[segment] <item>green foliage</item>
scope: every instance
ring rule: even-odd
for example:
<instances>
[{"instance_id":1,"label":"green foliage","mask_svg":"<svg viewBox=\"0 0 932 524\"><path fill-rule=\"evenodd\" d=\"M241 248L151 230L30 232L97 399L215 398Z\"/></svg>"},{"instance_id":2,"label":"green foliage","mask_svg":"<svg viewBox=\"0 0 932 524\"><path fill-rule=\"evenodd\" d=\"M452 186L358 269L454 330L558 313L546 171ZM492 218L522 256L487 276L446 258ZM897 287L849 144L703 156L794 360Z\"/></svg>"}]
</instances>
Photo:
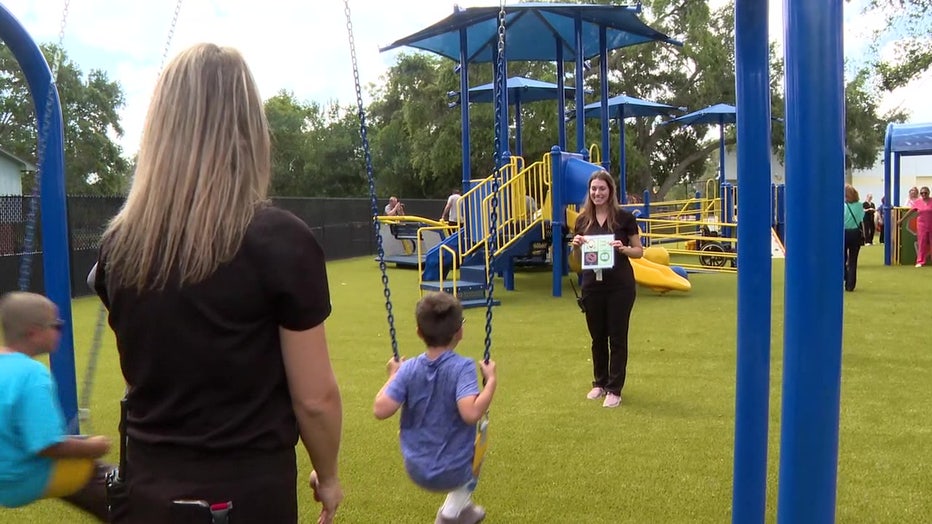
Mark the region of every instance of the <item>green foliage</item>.
<instances>
[{"instance_id":1,"label":"green foliage","mask_svg":"<svg viewBox=\"0 0 932 524\"><path fill-rule=\"evenodd\" d=\"M874 34L873 47L875 58L874 67L880 78L880 86L888 91L904 86L927 71L932 65L932 0L870 0L864 9L862 16L884 20L884 27ZM883 48L888 48L891 52L882 57L880 55Z\"/></svg>"},{"instance_id":2,"label":"green foliage","mask_svg":"<svg viewBox=\"0 0 932 524\"><path fill-rule=\"evenodd\" d=\"M119 83L110 81L106 73L99 70L92 70L85 76L79 67L62 51L57 81L65 130L66 191L70 194L98 194L102 195L122 193L127 189L131 164L124 158L122 148L113 140L123 134L118 111L124 104L124 95ZM23 75L9 48L5 46L0 49L0 134L3 138L0 146L35 164L38 152L35 107ZM43 44L42 51L51 64L58 48ZM45 111L46 100L40 100L39 105L40 111ZM26 191L30 191L31 181L27 180L24 185Z\"/></svg>"},{"instance_id":3,"label":"green foliage","mask_svg":"<svg viewBox=\"0 0 932 524\"><path fill-rule=\"evenodd\" d=\"M877 108L879 104L879 93L870 86L871 72L862 68L847 84L845 92L846 104L845 120L846 126L846 149L845 153L846 169L867 169L875 164L878 152L884 140L887 123L905 121L906 113L898 109L893 110L882 116L877 116Z\"/></svg>"}]
</instances>

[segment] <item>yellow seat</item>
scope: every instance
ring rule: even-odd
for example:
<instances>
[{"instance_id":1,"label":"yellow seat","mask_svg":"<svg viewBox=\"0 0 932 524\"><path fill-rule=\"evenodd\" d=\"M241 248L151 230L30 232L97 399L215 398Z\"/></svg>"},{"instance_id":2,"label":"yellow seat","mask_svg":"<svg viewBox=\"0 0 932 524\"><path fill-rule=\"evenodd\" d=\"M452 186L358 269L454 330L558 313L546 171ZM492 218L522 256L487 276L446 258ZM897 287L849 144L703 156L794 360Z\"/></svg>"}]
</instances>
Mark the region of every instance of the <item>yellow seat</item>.
<instances>
[{"instance_id":1,"label":"yellow seat","mask_svg":"<svg viewBox=\"0 0 932 524\"><path fill-rule=\"evenodd\" d=\"M90 481L95 469L95 464L93 459L66 458L53 460L53 468L43 498L58 498L74 494L82 488Z\"/></svg>"}]
</instances>

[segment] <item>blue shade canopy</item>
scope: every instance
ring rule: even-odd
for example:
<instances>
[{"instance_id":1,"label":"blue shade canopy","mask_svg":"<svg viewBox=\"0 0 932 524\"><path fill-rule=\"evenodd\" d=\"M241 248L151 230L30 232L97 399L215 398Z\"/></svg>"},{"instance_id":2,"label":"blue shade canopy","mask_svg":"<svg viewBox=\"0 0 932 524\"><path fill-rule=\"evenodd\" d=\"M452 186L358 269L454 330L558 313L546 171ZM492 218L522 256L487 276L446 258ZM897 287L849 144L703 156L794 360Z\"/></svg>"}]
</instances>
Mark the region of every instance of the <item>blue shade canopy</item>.
<instances>
[{"instance_id":1,"label":"blue shade canopy","mask_svg":"<svg viewBox=\"0 0 932 524\"><path fill-rule=\"evenodd\" d=\"M677 107L624 95L618 95L607 100L608 104L609 118L622 118L667 115L682 110ZM598 101L584 106L585 114L585 118L601 118L601 101Z\"/></svg>"},{"instance_id":2,"label":"blue shade canopy","mask_svg":"<svg viewBox=\"0 0 932 524\"><path fill-rule=\"evenodd\" d=\"M507 80L508 98L509 103L513 104L517 101L526 102L531 102L545 100L556 100L559 96L559 90L556 84L541 81L522 77L512 77ZM489 103L493 101L494 93L494 84L490 83L474 87L469 89L469 102ZM564 97L568 97L573 95L575 88L567 86L564 90Z\"/></svg>"},{"instance_id":3,"label":"blue shade canopy","mask_svg":"<svg viewBox=\"0 0 932 524\"><path fill-rule=\"evenodd\" d=\"M639 8L631 6L549 3L522 3L505 7L506 54L509 61L553 61L557 59L557 45L562 47L564 61L576 60L577 52L575 21L577 17L582 21L583 47L581 51L584 60L599 55L599 27L606 27L606 46L608 50L655 41L682 44L648 26L638 18ZM380 50L384 52L403 46L419 48L459 61L461 48L460 29L466 32L466 57L468 62L492 62L498 40L499 10L498 6L458 9L450 16L420 31L399 40Z\"/></svg>"},{"instance_id":4,"label":"blue shade canopy","mask_svg":"<svg viewBox=\"0 0 932 524\"><path fill-rule=\"evenodd\" d=\"M669 124L693 125L714 124L736 123L736 116L737 112L735 106L724 104L716 104L679 117L666 122Z\"/></svg>"},{"instance_id":5,"label":"blue shade canopy","mask_svg":"<svg viewBox=\"0 0 932 524\"><path fill-rule=\"evenodd\" d=\"M891 124L888 131L890 142L890 151L915 155L926 154L932 154L932 123L919 123L917 124Z\"/></svg>"}]
</instances>

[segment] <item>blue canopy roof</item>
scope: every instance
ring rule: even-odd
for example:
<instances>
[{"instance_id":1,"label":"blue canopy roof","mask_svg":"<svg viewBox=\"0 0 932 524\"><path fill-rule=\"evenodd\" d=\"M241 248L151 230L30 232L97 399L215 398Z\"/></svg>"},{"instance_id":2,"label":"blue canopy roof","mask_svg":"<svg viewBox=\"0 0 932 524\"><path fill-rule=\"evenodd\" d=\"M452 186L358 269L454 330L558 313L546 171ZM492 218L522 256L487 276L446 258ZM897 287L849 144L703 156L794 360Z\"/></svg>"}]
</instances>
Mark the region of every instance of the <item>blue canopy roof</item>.
<instances>
[{"instance_id":1,"label":"blue canopy roof","mask_svg":"<svg viewBox=\"0 0 932 524\"><path fill-rule=\"evenodd\" d=\"M667 115L676 111L682 111L677 107L624 95L618 95L607 100L610 118L623 118L649 116ZM584 106L585 114L586 118L601 118L601 101L598 101Z\"/></svg>"},{"instance_id":2,"label":"blue canopy roof","mask_svg":"<svg viewBox=\"0 0 932 524\"><path fill-rule=\"evenodd\" d=\"M513 105L516 101L527 102L558 99L559 93L557 84L550 83L523 77L512 77L507 79L508 100ZM469 89L469 102L493 102L494 91L494 83L483 84ZM576 88L569 86L564 86L564 96L572 96Z\"/></svg>"},{"instance_id":3,"label":"blue canopy roof","mask_svg":"<svg viewBox=\"0 0 932 524\"><path fill-rule=\"evenodd\" d=\"M920 123L918 124L890 124L888 127L888 142L890 145L890 151L898 153L903 153L915 155L932 154L932 123Z\"/></svg>"},{"instance_id":4,"label":"blue canopy roof","mask_svg":"<svg viewBox=\"0 0 932 524\"><path fill-rule=\"evenodd\" d=\"M694 125L713 124L736 123L737 114L735 106L724 104L716 104L673 119L666 123L670 124Z\"/></svg>"},{"instance_id":5,"label":"blue canopy roof","mask_svg":"<svg viewBox=\"0 0 932 524\"><path fill-rule=\"evenodd\" d=\"M599 27L606 27L607 45L608 50L654 41L659 41L680 45L680 43L648 26L638 18L639 8L632 6L548 3L521 3L505 7L506 41L506 56L510 61L552 61L557 59L557 45L562 47L564 61L576 60L577 53L574 22L578 17L582 22L583 47L581 51L584 60L599 55ZM467 62L491 62L498 40L499 6L458 9L450 16L420 31L396 41L380 51L385 51L404 46L409 46L436 53L456 61L460 60L460 29L466 30ZM547 39L550 34L554 40Z\"/></svg>"}]
</instances>

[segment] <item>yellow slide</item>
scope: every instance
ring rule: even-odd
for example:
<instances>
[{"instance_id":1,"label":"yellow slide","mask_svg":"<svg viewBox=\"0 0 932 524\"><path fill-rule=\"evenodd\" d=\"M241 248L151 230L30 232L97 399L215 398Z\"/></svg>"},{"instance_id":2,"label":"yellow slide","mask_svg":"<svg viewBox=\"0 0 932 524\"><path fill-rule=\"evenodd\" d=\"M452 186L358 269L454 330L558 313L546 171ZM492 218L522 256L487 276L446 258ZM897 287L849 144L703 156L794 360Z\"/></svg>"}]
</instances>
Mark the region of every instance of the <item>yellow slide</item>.
<instances>
[{"instance_id":1,"label":"yellow slide","mask_svg":"<svg viewBox=\"0 0 932 524\"><path fill-rule=\"evenodd\" d=\"M691 283L685 278L677 274L668 266L656 263L643 258L629 259L633 268L635 280L638 284L659 292L664 293L670 291L689 291L691 288Z\"/></svg>"}]
</instances>

